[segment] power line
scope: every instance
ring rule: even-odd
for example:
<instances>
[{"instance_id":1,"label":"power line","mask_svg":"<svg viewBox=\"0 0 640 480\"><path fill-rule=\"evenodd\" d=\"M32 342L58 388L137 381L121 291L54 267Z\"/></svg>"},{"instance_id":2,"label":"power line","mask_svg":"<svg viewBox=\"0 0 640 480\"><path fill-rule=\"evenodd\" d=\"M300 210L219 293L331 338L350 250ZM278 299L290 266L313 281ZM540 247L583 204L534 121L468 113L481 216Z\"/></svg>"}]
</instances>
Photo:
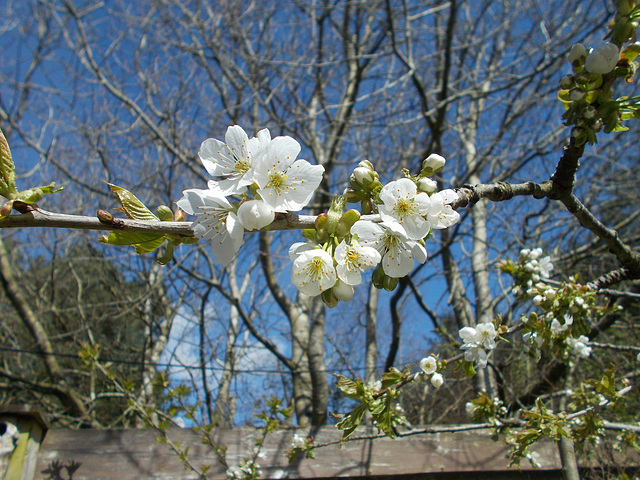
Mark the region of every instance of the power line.
<instances>
[{"instance_id":1,"label":"power line","mask_svg":"<svg viewBox=\"0 0 640 480\"><path fill-rule=\"evenodd\" d=\"M131 360L111 359L100 358L99 360L104 363L108 362L110 363L143 367L150 366L163 369L170 368L186 370L200 370L203 368L209 371L230 372L238 374L280 374L287 373L287 370L265 369L253 369L247 370L233 369L229 369L222 366L212 365L208 365L203 367L199 365L185 365L178 363L166 363L160 362L156 363L135 361ZM78 360L83 360L79 354L73 354L54 352L42 352L17 348L0 346L0 351L28 354L36 356L51 356L63 358L70 358ZM364 372L365 367L343 367L329 369L319 370L320 373L334 373L355 371ZM378 370L384 368L382 365L377 365Z\"/></svg>"}]
</instances>

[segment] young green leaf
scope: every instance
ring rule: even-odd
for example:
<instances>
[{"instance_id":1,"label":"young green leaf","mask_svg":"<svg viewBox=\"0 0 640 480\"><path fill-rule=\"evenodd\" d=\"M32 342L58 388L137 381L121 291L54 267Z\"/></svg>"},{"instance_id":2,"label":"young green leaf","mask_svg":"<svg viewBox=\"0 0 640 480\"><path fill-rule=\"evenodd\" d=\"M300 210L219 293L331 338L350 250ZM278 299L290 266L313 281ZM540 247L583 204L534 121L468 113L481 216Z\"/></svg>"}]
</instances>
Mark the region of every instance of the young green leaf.
<instances>
[{"instance_id":1,"label":"young green leaf","mask_svg":"<svg viewBox=\"0 0 640 480\"><path fill-rule=\"evenodd\" d=\"M129 218L139 220L150 220L159 221L159 218L144 205L137 197L127 190L112 184L108 184L113 192L115 193L122 206L122 210L126 213Z\"/></svg>"}]
</instances>

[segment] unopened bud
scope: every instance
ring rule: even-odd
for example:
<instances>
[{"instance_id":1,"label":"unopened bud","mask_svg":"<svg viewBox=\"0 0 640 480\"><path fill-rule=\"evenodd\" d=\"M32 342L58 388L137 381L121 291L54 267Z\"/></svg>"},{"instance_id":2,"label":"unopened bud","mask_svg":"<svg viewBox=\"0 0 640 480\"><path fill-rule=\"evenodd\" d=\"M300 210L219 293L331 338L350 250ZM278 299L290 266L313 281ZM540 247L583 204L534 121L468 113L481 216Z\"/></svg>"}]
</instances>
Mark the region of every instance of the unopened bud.
<instances>
[{"instance_id":1,"label":"unopened bud","mask_svg":"<svg viewBox=\"0 0 640 480\"><path fill-rule=\"evenodd\" d=\"M157 214L158 218L162 221L169 221L173 220L173 212L169 207L164 205L161 205L157 207Z\"/></svg>"},{"instance_id":2,"label":"unopened bud","mask_svg":"<svg viewBox=\"0 0 640 480\"><path fill-rule=\"evenodd\" d=\"M179 208L175 211L174 216L174 221L179 222L181 222L185 220L186 218L186 212L185 212Z\"/></svg>"},{"instance_id":3,"label":"unopened bud","mask_svg":"<svg viewBox=\"0 0 640 480\"><path fill-rule=\"evenodd\" d=\"M343 196L348 203L356 203L361 201L364 197L364 192L361 190L357 191L351 188L346 188L343 193Z\"/></svg>"},{"instance_id":4,"label":"unopened bud","mask_svg":"<svg viewBox=\"0 0 640 480\"><path fill-rule=\"evenodd\" d=\"M5 202L0 209L0 218L5 218L10 215L11 212L13 208L13 201L12 200Z\"/></svg>"},{"instance_id":5,"label":"unopened bud","mask_svg":"<svg viewBox=\"0 0 640 480\"><path fill-rule=\"evenodd\" d=\"M334 295L340 300L345 301L349 301L353 298L354 292L354 287L345 283L338 279L336 283L332 288Z\"/></svg>"},{"instance_id":6,"label":"unopened bud","mask_svg":"<svg viewBox=\"0 0 640 480\"><path fill-rule=\"evenodd\" d=\"M569 53L568 58L569 62L574 68L583 65L584 61L587 56L587 51L583 44L579 43L573 45Z\"/></svg>"},{"instance_id":7,"label":"unopened bud","mask_svg":"<svg viewBox=\"0 0 640 480\"><path fill-rule=\"evenodd\" d=\"M248 231L255 230L259 230L271 224L275 218L275 212L271 207L261 200L250 200L241 204L237 212L238 219L244 228Z\"/></svg>"},{"instance_id":8,"label":"unopened bud","mask_svg":"<svg viewBox=\"0 0 640 480\"><path fill-rule=\"evenodd\" d=\"M379 175L374 169L372 163L365 159L364 161L360 162L353 172L350 178L351 185L357 190L361 190L368 187L375 182L379 180Z\"/></svg>"},{"instance_id":9,"label":"unopened bud","mask_svg":"<svg viewBox=\"0 0 640 480\"><path fill-rule=\"evenodd\" d=\"M436 154L430 154L427 158L423 160L422 167L422 175L429 176L434 174L440 171L444 167L446 162L445 158L440 155Z\"/></svg>"},{"instance_id":10,"label":"unopened bud","mask_svg":"<svg viewBox=\"0 0 640 480\"><path fill-rule=\"evenodd\" d=\"M620 53L618 47L612 43L607 43L593 50L588 56L584 65L584 69L592 73L602 74L606 74L610 72L614 69L620 58Z\"/></svg>"},{"instance_id":11,"label":"unopened bud","mask_svg":"<svg viewBox=\"0 0 640 480\"><path fill-rule=\"evenodd\" d=\"M421 178L418 180L417 187L418 191L426 193L429 195L431 195L437 191L437 182L429 178Z\"/></svg>"},{"instance_id":12,"label":"unopened bud","mask_svg":"<svg viewBox=\"0 0 640 480\"><path fill-rule=\"evenodd\" d=\"M559 88L562 89L566 90L571 88L574 86L575 80L573 76L572 75L568 75L566 76L561 78L559 82Z\"/></svg>"}]
</instances>

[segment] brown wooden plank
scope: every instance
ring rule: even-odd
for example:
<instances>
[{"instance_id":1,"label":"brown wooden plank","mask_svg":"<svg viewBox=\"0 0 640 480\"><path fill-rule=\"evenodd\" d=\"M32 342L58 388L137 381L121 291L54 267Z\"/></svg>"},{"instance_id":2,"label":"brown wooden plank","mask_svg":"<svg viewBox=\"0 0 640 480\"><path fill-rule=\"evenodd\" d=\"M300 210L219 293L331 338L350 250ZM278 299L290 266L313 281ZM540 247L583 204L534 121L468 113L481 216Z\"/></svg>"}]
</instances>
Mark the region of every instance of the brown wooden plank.
<instances>
[{"instance_id":1,"label":"brown wooden plank","mask_svg":"<svg viewBox=\"0 0 640 480\"><path fill-rule=\"evenodd\" d=\"M289 478L353 477L371 475L398 475L434 472L508 471L508 447L489 439L489 432L472 432L442 433L404 437L395 440L384 438L347 442L343 446L333 445L317 449L315 460L298 459L293 465L288 465L285 455L294 432L306 437L309 429L288 429L269 434L264 450L267 458L259 459L264 478L277 478L285 475ZM73 476L74 480L89 480L116 479L120 480L161 479L187 480L198 478L195 474L185 471L184 466L168 446L157 442L155 431L140 429L132 430L50 430L40 452L35 479L50 478L44 472L53 461L65 463L75 461L81 464ZM180 441L183 447L189 446L189 458L195 465L212 464L210 478L225 478L225 472L211 448L202 444L198 435L187 429L171 429L168 436L175 442ZM228 446L227 458L230 464L236 464L252 452L256 436L261 432L251 428L238 428L230 430L215 430L212 436L218 444ZM535 450L542 455L543 468L559 469L559 460L555 446L551 441L535 445ZM341 433L331 426L321 428L314 436L316 443L322 444L340 441ZM370 432L361 428L354 436L363 436ZM525 460L522 465L523 469L531 469Z\"/></svg>"}]
</instances>

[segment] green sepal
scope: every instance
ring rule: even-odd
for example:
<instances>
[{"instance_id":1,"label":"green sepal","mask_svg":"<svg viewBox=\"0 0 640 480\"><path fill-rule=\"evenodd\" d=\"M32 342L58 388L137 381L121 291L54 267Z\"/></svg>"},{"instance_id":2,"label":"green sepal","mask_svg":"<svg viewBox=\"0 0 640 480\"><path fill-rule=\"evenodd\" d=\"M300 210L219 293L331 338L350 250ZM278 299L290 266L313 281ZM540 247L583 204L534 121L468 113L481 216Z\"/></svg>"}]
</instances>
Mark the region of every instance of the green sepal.
<instances>
[{"instance_id":1,"label":"green sepal","mask_svg":"<svg viewBox=\"0 0 640 480\"><path fill-rule=\"evenodd\" d=\"M159 221L159 218L144 205L137 197L127 190L121 187L108 183L107 183L118 198L122 206L122 210L126 213L129 218L139 220L148 220Z\"/></svg>"},{"instance_id":2,"label":"green sepal","mask_svg":"<svg viewBox=\"0 0 640 480\"><path fill-rule=\"evenodd\" d=\"M304 229L301 233L303 237L313 242L315 242L316 238L316 230L312 228L308 229Z\"/></svg>"},{"instance_id":3,"label":"green sepal","mask_svg":"<svg viewBox=\"0 0 640 480\"><path fill-rule=\"evenodd\" d=\"M625 58L629 61L633 61L639 54L640 56L640 44L636 43L628 45L624 47L621 53L621 57Z\"/></svg>"}]
</instances>

